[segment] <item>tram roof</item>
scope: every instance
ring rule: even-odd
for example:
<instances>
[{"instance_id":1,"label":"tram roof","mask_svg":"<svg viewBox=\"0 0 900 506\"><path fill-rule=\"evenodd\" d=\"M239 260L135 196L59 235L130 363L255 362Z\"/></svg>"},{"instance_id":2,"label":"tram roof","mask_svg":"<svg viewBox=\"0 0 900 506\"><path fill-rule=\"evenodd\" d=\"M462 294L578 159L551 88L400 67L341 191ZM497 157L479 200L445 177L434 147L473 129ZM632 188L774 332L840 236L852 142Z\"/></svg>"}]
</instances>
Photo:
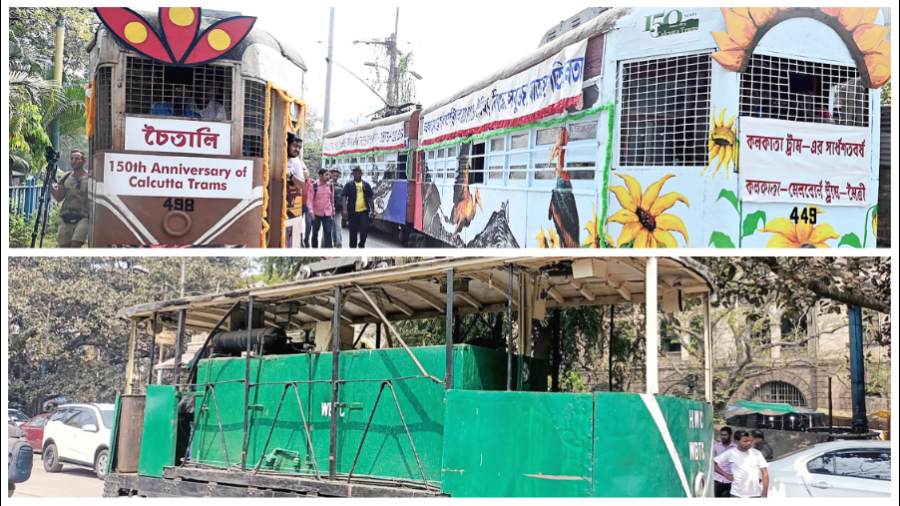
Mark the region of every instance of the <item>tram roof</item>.
<instances>
[{"instance_id":1,"label":"tram roof","mask_svg":"<svg viewBox=\"0 0 900 506\"><path fill-rule=\"evenodd\" d=\"M286 59L304 71L307 71L307 67L300 53L291 47L284 44L268 32L254 26L250 33L234 48L219 59L224 60L241 61L244 53L247 49L257 44L275 49ZM238 12L230 12L208 9L202 9L201 30L206 28L213 23L219 20L236 15L242 15ZM161 27L158 20L156 11L136 10L157 32L161 34ZM93 39L88 47L88 51L93 51L101 33L109 35L103 24L99 23Z\"/></svg>"},{"instance_id":2,"label":"tram roof","mask_svg":"<svg viewBox=\"0 0 900 506\"><path fill-rule=\"evenodd\" d=\"M329 131L324 134L324 138L331 138L340 136L349 132L364 130L381 126L395 124L402 121L408 121L416 110L415 109L401 114L391 116L349 127L343 128L339 130Z\"/></svg>"},{"instance_id":3,"label":"tram roof","mask_svg":"<svg viewBox=\"0 0 900 506\"><path fill-rule=\"evenodd\" d=\"M343 322L353 324L376 322L379 318L357 286L374 299L382 312L391 320L411 320L438 316L444 314L446 294L442 289L448 269L454 268L454 307L461 314L505 311L507 304L509 265L529 274L526 278L527 299L532 307L542 305L545 309L643 303L645 290L645 269L647 258L615 257L563 257L473 258L464 257L429 259L403 264L299 280L273 286L257 287L142 304L121 309L118 317L140 319L159 314L169 321L182 309L187 310L186 328L203 331L211 330L234 303L253 297L255 302L273 310L267 313L267 323L274 321L273 311L284 318L291 313L291 326L297 329L332 319L335 287L342 286L344 303L341 313ZM712 278L703 265L690 258L658 258L659 292L665 300L667 290L671 296L680 291L685 298L714 293ZM518 298L519 278L515 275L513 285L514 300Z\"/></svg>"},{"instance_id":4,"label":"tram roof","mask_svg":"<svg viewBox=\"0 0 900 506\"><path fill-rule=\"evenodd\" d=\"M610 8L584 24L542 45L536 50L508 66L501 68L490 75L433 104L429 104L422 109L422 116L481 89L497 81L508 78L549 58L564 48L572 44L599 34L607 33L614 29L619 19L631 13L632 8Z\"/></svg>"}]
</instances>

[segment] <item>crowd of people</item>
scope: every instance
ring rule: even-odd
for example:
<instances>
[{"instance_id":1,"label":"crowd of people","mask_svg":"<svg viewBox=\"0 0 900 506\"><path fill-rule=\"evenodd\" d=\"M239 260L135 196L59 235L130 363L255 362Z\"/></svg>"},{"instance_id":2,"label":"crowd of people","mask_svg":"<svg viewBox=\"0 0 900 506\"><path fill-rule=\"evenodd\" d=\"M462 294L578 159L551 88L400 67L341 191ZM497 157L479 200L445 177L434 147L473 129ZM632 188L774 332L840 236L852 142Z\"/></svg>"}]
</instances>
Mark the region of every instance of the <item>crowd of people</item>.
<instances>
[{"instance_id":1,"label":"crowd of people","mask_svg":"<svg viewBox=\"0 0 900 506\"><path fill-rule=\"evenodd\" d=\"M338 169L327 170L323 168L318 170L317 177L312 177L300 157L302 150L302 139L292 133L288 133L287 141L289 184L288 201L294 203L290 206L289 217L294 218L302 215L304 220L302 246L308 248L341 248L343 224L346 218L349 229L349 248L365 248L373 204L374 193L370 184L362 179L362 169L358 166L353 167L351 171L352 179L343 185L340 184L341 173Z\"/></svg>"},{"instance_id":2,"label":"crowd of people","mask_svg":"<svg viewBox=\"0 0 900 506\"><path fill-rule=\"evenodd\" d=\"M768 462L775 456L772 447L766 442L763 432L759 430L748 431L744 430L733 431L730 426L724 426L718 431L719 438L714 447L714 497L729 497L748 498L767 497L769 485Z\"/></svg>"}]
</instances>

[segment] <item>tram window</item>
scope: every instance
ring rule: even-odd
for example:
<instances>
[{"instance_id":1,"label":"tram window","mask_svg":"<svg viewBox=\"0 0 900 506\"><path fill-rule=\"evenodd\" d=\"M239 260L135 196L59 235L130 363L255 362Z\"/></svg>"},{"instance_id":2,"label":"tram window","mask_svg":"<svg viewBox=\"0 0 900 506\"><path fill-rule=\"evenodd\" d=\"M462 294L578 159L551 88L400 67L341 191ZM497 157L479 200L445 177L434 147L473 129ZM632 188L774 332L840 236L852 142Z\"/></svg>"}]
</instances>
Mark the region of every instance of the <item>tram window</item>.
<instances>
[{"instance_id":1,"label":"tram window","mask_svg":"<svg viewBox=\"0 0 900 506\"><path fill-rule=\"evenodd\" d=\"M571 140L566 153L566 169L569 175L572 180L594 180L595 174L597 151L595 142L585 142L571 143Z\"/></svg>"},{"instance_id":2,"label":"tram window","mask_svg":"<svg viewBox=\"0 0 900 506\"><path fill-rule=\"evenodd\" d=\"M497 182L503 180L505 156L503 155L493 155L488 158L488 177L489 181Z\"/></svg>"},{"instance_id":3,"label":"tram window","mask_svg":"<svg viewBox=\"0 0 900 506\"><path fill-rule=\"evenodd\" d=\"M212 121L227 121L231 120L232 96L232 68L220 65L201 65L190 67L169 66L147 59L128 56L126 64L126 76L125 105L127 114L146 114Z\"/></svg>"},{"instance_id":4,"label":"tram window","mask_svg":"<svg viewBox=\"0 0 900 506\"><path fill-rule=\"evenodd\" d=\"M470 162L471 163L469 177L469 183L474 184L484 183L485 155L486 144L483 142L480 143L472 144Z\"/></svg>"},{"instance_id":5,"label":"tram window","mask_svg":"<svg viewBox=\"0 0 900 506\"><path fill-rule=\"evenodd\" d=\"M509 179L520 181L527 179L527 174L529 162L529 154L527 152L523 153L509 154Z\"/></svg>"},{"instance_id":6,"label":"tram window","mask_svg":"<svg viewBox=\"0 0 900 506\"><path fill-rule=\"evenodd\" d=\"M710 111L710 59L707 53L623 63L619 85L622 103L620 123L619 163L623 166L705 166L707 162L707 146Z\"/></svg>"},{"instance_id":7,"label":"tram window","mask_svg":"<svg viewBox=\"0 0 900 506\"><path fill-rule=\"evenodd\" d=\"M261 82L245 79L243 80L244 96L243 127L243 141L242 156L261 158L263 153L263 131L265 127L265 117L266 85Z\"/></svg>"},{"instance_id":8,"label":"tram window","mask_svg":"<svg viewBox=\"0 0 900 506\"><path fill-rule=\"evenodd\" d=\"M92 151L110 149L112 146L112 127L111 123L112 115L111 99L112 79L112 68L108 66L98 68L95 75L93 94L95 103L94 134L91 138L92 144Z\"/></svg>"},{"instance_id":9,"label":"tram window","mask_svg":"<svg viewBox=\"0 0 900 506\"><path fill-rule=\"evenodd\" d=\"M536 146L546 145L550 145L555 144L558 136L559 132L557 128L547 128L545 129L537 130L536 135Z\"/></svg>"},{"instance_id":10,"label":"tram window","mask_svg":"<svg viewBox=\"0 0 900 506\"><path fill-rule=\"evenodd\" d=\"M588 140L596 139L597 133L597 121L590 121L592 122L587 122L571 124L568 126L569 134L569 141Z\"/></svg>"},{"instance_id":11,"label":"tram window","mask_svg":"<svg viewBox=\"0 0 900 506\"><path fill-rule=\"evenodd\" d=\"M505 150L505 137L498 137L490 140L490 152L492 153L501 152Z\"/></svg>"},{"instance_id":12,"label":"tram window","mask_svg":"<svg viewBox=\"0 0 900 506\"><path fill-rule=\"evenodd\" d=\"M754 54L741 77L740 100L740 111L742 116L819 123L830 123L852 126L869 126L869 92L861 83L858 70L852 66L821 63L759 54Z\"/></svg>"},{"instance_id":13,"label":"tram window","mask_svg":"<svg viewBox=\"0 0 900 506\"><path fill-rule=\"evenodd\" d=\"M510 150L523 149L527 149L529 145L529 136L528 132L523 133L510 135Z\"/></svg>"}]
</instances>

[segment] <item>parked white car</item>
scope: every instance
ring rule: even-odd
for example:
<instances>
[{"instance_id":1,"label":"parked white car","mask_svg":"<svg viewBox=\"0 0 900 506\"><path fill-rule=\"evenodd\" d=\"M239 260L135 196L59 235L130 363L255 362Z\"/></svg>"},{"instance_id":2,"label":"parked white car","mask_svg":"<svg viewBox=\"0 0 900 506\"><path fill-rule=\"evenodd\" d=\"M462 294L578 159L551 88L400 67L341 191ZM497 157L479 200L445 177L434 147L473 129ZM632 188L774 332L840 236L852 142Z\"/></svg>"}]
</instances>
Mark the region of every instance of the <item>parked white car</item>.
<instances>
[{"instance_id":1,"label":"parked white car","mask_svg":"<svg viewBox=\"0 0 900 506\"><path fill-rule=\"evenodd\" d=\"M114 413L114 404L62 404L53 412L44 428L42 449L43 468L48 472L60 472L64 463L92 468L99 479L104 479L109 453L109 445Z\"/></svg>"},{"instance_id":2,"label":"parked white car","mask_svg":"<svg viewBox=\"0 0 900 506\"><path fill-rule=\"evenodd\" d=\"M862 441L844 440L823 443L789 454L769 463L770 488L768 497L890 497L891 479L891 455L889 441Z\"/></svg>"}]
</instances>

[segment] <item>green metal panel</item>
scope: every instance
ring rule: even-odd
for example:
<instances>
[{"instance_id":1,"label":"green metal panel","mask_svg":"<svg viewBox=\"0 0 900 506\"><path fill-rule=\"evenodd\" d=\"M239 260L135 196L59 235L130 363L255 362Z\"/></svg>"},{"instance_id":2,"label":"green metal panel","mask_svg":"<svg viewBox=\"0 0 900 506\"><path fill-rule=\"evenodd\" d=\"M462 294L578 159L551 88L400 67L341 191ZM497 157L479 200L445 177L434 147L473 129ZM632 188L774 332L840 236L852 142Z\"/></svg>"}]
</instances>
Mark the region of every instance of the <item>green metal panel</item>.
<instances>
[{"instance_id":1,"label":"green metal panel","mask_svg":"<svg viewBox=\"0 0 900 506\"><path fill-rule=\"evenodd\" d=\"M594 496L605 497L683 497L694 494L700 482L709 479L709 467L712 439L711 410L708 404L680 398L659 396L643 396L639 394L602 392L594 394ZM673 460L664 434L668 434L676 455ZM684 482L677 471L679 463L684 473ZM660 417L659 423L652 417L656 409Z\"/></svg>"},{"instance_id":2,"label":"green metal panel","mask_svg":"<svg viewBox=\"0 0 900 506\"><path fill-rule=\"evenodd\" d=\"M106 472L107 474L111 472L115 469L115 465L117 458L117 442L119 429L121 410L121 395L117 393L115 401L114 409L113 426L110 433L109 449Z\"/></svg>"},{"instance_id":3,"label":"green metal panel","mask_svg":"<svg viewBox=\"0 0 900 506\"><path fill-rule=\"evenodd\" d=\"M448 392L444 448L442 491L454 496L502 497L585 497L591 494L592 464L592 420L593 410L591 394L572 394L539 392L493 392L455 390Z\"/></svg>"},{"instance_id":4,"label":"green metal panel","mask_svg":"<svg viewBox=\"0 0 900 506\"><path fill-rule=\"evenodd\" d=\"M250 402L251 409L247 465L252 468L262 459L261 468L294 473L313 473L313 455L320 473L327 473L329 448L331 353L311 355L284 355L251 359L251 381L259 384L251 389ZM383 379L391 379L404 417L427 479L438 483L443 448L444 386L422 377L403 349L341 351L339 364L340 378L346 381L339 389L340 414L338 427L337 468L339 473L349 472ZM193 461L220 466L226 461L222 443L223 435L230 463L239 465L243 433L244 386L240 381L244 378L245 358L202 360L198 373L198 383L213 383L223 430L219 432L214 399L209 388L205 402L200 395L196 402L196 427L191 453ZM368 475L422 481L417 463L390 390L386 388L383 392L355 469L354 475ZM496 350L457 344L454 348L454 386L465 389L499 389L505 386L505 353ZM414 347L413 353L431 375L443 379L445 368L445 347ZM297 381L297 391L289 387L268 445L266 441L285 387L283 382ZM297 399L298 395L310 429L313 453L309 452Z\"/></svg>"},{"instance_id":5,"label":"green metal panel","mask_svg":"<svg viewBox=\"0 0 900 506\"><path fill-rule=\"evenodd\" d=\"M145 476L162 477L164 467L174 465L176 452L177 438L178 399L175 387L171 385L148 385L147 388L141 449L138 465L138 473Z\"/></svg>"}]
</instances>

